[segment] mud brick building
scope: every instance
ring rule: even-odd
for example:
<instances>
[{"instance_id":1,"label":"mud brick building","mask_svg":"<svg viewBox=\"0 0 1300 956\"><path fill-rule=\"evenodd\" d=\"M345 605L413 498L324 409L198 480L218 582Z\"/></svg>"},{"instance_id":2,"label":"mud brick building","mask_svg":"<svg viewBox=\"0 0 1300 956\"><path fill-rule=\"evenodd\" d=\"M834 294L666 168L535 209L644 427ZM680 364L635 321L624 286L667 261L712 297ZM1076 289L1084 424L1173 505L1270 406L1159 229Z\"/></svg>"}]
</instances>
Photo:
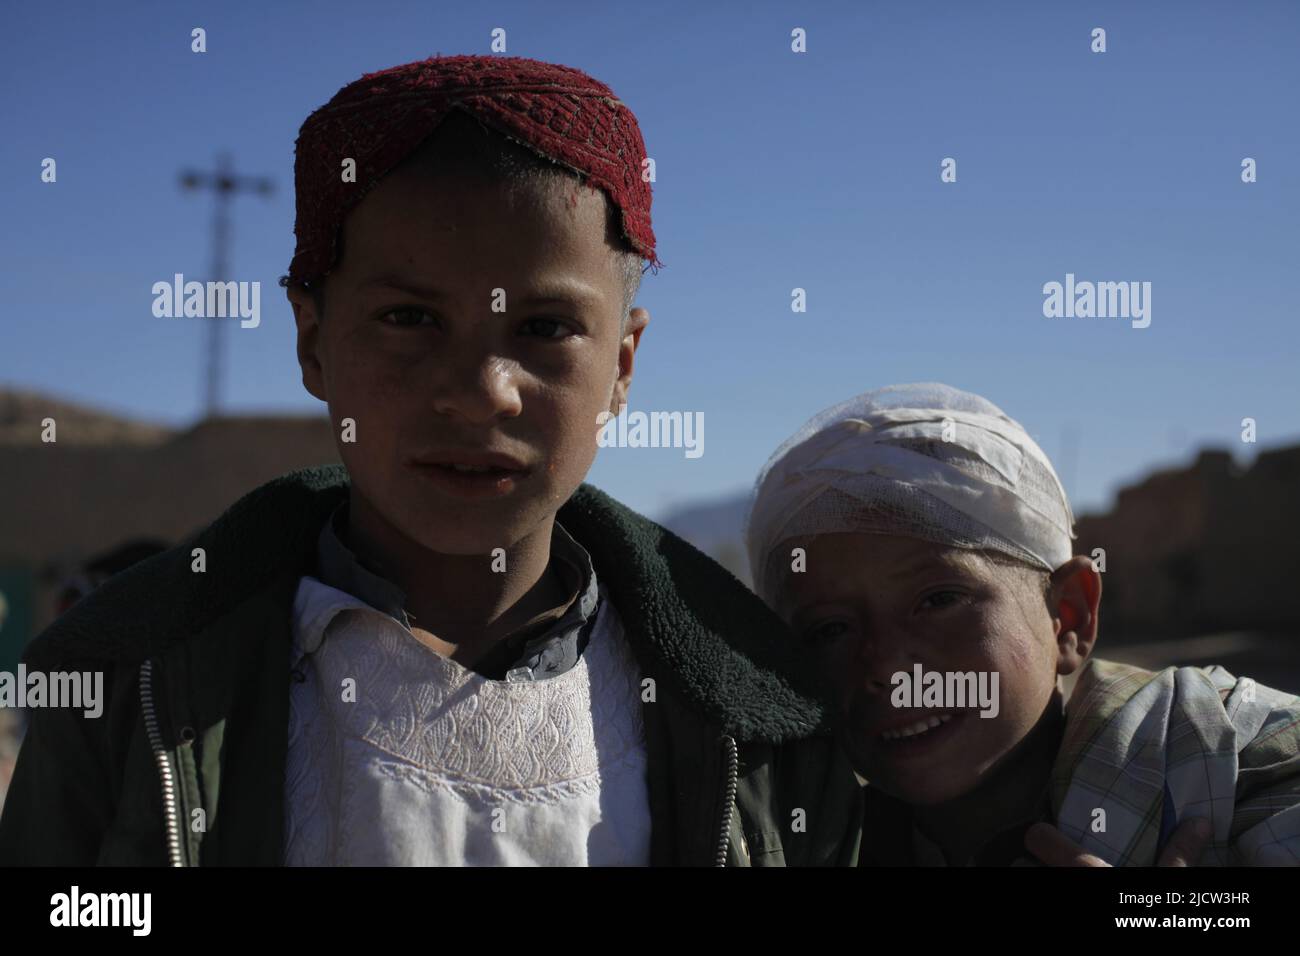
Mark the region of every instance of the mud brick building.
<instances>
[{"instance_id":1,"label":"mud brick building","mask_svg":"<svg viewBox=\"0 0 1300 956\"><path fill-rule=\"evenodd\" d=\"M1226 451L1203 451L1188 469L1161 471L1120 492L1116 505L1107 515L1082 517L1077 524L1076 553L1092 554L1095 547L1105 549L1106 568L1103 580L1102 624L1109 639L1149 640L1231 630L1300 633L1300 603L1295 602L1296 576L1300 560L1300 446L1262 451L1250 467L1240 469Z\"/></svg>"},{"instance_id":2,"label":"mud brick building","mask_svg":"<svg viewBox=\"0 0 1300 956\"><path fill-rule=\"evenodd\" d=\"M11 669L22 646L54 617L56 595L67 575L86 559L138 538L155 538L173 544L207 524L247 491L289 470L338 460L326 416L249 416L210 418L184 430L144 424L31 393L0 389L0 619L0 670ZM48 417L56 422L56 442L43 443L41 422Z\"/></svg>"}]
</instances>

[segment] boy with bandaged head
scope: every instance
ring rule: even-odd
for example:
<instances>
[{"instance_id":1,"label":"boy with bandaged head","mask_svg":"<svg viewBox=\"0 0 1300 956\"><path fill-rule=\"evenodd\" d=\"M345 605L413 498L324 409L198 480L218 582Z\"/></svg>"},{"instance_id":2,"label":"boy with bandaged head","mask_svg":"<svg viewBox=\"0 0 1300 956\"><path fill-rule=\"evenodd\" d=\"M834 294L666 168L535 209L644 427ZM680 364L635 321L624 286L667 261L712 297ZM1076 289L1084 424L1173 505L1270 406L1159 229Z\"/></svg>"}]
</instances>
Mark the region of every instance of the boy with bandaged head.
<instances>
[{"instance_id":1,"label":"boy with bandaged head","mask_svg":"<svg viewBox=\"0 0 1300 956\"><path fill-rule=\"evenodd\" d=\"M1192 831L1195 817L1209 821L1200 864L1294 864L1300 861L1300 700L1213 668L1170 667L1157 673L1089 658L1097 637L1101 577L1089 558L1072 555L1073 517L1063 489L1047 457L1021 427L986 399L943 385L921 383L867 392L818 414L778 449L760 474L747 527L747 547L757 590L792 627L802 648L837 687L842 743L867 787L861 865L1006 865L1035 861L1089 865L1153 865L1163 861L1175 829ZM1071 674L1078 680L1067 705L1062 680ZM997 700L976 699L976 689L994 689Z\"/></svg>"},{"instance_id":2,"label":"boy with bandaged head","mask_svg":"<svg viewBox=\"0 0 1300 956\"><path fill-rule=\"evenodd\" d=\"M31 646L29 665L105 669L112 692L103 722L58 712L37 713L0 824L0 863L129 864L760 865L851 863L861 819L853 774L822 729L824 708L780 621L726 571L672 535L582 482L595 455L602 417L625 403L648 312L631 308L643 262L657 263L642 138L634 115L604 84L570 68L512 57L440 57L364 76L307 118L297 142L297 247L286 282L298 330L297 355L305 388L327 404L344 468L296 473L253 491L195 539L107 583ZM198 548L206 555L206 573L191 573Z\"/></svg>"}]
</instances>

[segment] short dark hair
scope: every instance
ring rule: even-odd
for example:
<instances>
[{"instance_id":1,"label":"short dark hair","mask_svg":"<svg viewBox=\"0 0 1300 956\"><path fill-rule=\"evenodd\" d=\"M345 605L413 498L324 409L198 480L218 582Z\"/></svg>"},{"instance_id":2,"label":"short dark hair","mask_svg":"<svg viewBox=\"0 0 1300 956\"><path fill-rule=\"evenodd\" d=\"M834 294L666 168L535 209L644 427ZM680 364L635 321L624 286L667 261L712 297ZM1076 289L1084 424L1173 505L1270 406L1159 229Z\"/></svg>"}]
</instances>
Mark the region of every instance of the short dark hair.
<instances>
[{"instance_id":1,"label":"short dark hair","mask_svg":"<svg viewBox=\"0 0 1300 956\"><path fill-rule=\"evenodd\" d=\"M568 182L584 183L584 177L580 173L558 164L520 144L462 110L453 110L419 148L398 166L417 165L440 172L475 178L485 182L506 184L513 195L521 195L530 190L543 190ZM606 239L618 254L624 293L620 321L625 325L644 273L645 262L622 233L619 210L602 191L606 210ZM312 298L318 315L323 315L325 306L324 292L327 276L300 285ZM343 255L341 228L337 240L337 258ZM286 275L281 277L280 286L287 287L293 284Z\"/></svg>"}]
</instances>

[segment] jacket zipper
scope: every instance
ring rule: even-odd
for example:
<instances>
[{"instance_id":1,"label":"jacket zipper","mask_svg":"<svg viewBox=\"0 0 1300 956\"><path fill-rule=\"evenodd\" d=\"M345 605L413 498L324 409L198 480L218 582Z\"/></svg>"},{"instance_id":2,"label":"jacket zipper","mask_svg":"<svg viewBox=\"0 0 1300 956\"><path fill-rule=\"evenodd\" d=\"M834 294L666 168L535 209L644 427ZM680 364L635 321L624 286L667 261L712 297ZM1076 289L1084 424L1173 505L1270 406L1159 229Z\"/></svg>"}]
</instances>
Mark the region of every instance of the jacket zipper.
<instances>
[{"instance_id":1,"label":"jacket zipper","mask_svg":"<svg viewBox=\"0 0 1300 956\"><path fill-rule=\"evenodd\" d=\"M736 741L730 736L723 736L722 741L726 751L726 773L721 824L715 867L725 867L729 847L731 823L733 818L738 775L738 757Z\"/></svg>"},{"instance_id":2,"label":"jacket zipper","mask_svg":"<svg viewBox=\"0 0 1300 956\"><path fill-rule=\"evenodd\" d=\"M153 671L153 660L146 660L141 667L140 686L142 709L147 735L160 774L165 820L166 841L170 866L178 867L185 866L182 848L176 797L176 780L174 768L164 746L154 706L152 679Z\"/></svg>"}]
</instances>

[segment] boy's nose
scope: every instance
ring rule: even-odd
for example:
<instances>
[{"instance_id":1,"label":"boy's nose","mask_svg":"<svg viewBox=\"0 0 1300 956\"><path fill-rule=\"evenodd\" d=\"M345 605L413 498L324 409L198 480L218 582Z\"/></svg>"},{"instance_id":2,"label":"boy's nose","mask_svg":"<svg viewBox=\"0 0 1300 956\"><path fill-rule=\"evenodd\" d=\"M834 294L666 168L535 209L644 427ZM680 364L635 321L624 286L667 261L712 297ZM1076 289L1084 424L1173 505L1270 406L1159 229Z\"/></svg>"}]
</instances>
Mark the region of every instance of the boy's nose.
<instances>
[{"instance_id":1,"label":"boy's nose","mask_svg":"<svg viewBox=\"0 0 1300 956\"><path fill-rule=\"evenodd\" d=\"M910 653L908 640L905 634L886 629L869 629L860 637L854 659L857 683L874 693L889 693L892 689L893 674L911 669L914 655Z\"/></svg>"},{"instance_id":2,"label":"boy's nose","mask_svg":"<svg viewBox=\"0 0 1300 956\"><path fill-rule=\"evenodd\" d=\"M438 414L459 418L474 424L488 424L499 419L518 416L522 409L520 391L516 380L518 369L514 362L499 356L482 356L468 360L451 356L443 358L433 405Z\"/></svg>"}]
</instances>

